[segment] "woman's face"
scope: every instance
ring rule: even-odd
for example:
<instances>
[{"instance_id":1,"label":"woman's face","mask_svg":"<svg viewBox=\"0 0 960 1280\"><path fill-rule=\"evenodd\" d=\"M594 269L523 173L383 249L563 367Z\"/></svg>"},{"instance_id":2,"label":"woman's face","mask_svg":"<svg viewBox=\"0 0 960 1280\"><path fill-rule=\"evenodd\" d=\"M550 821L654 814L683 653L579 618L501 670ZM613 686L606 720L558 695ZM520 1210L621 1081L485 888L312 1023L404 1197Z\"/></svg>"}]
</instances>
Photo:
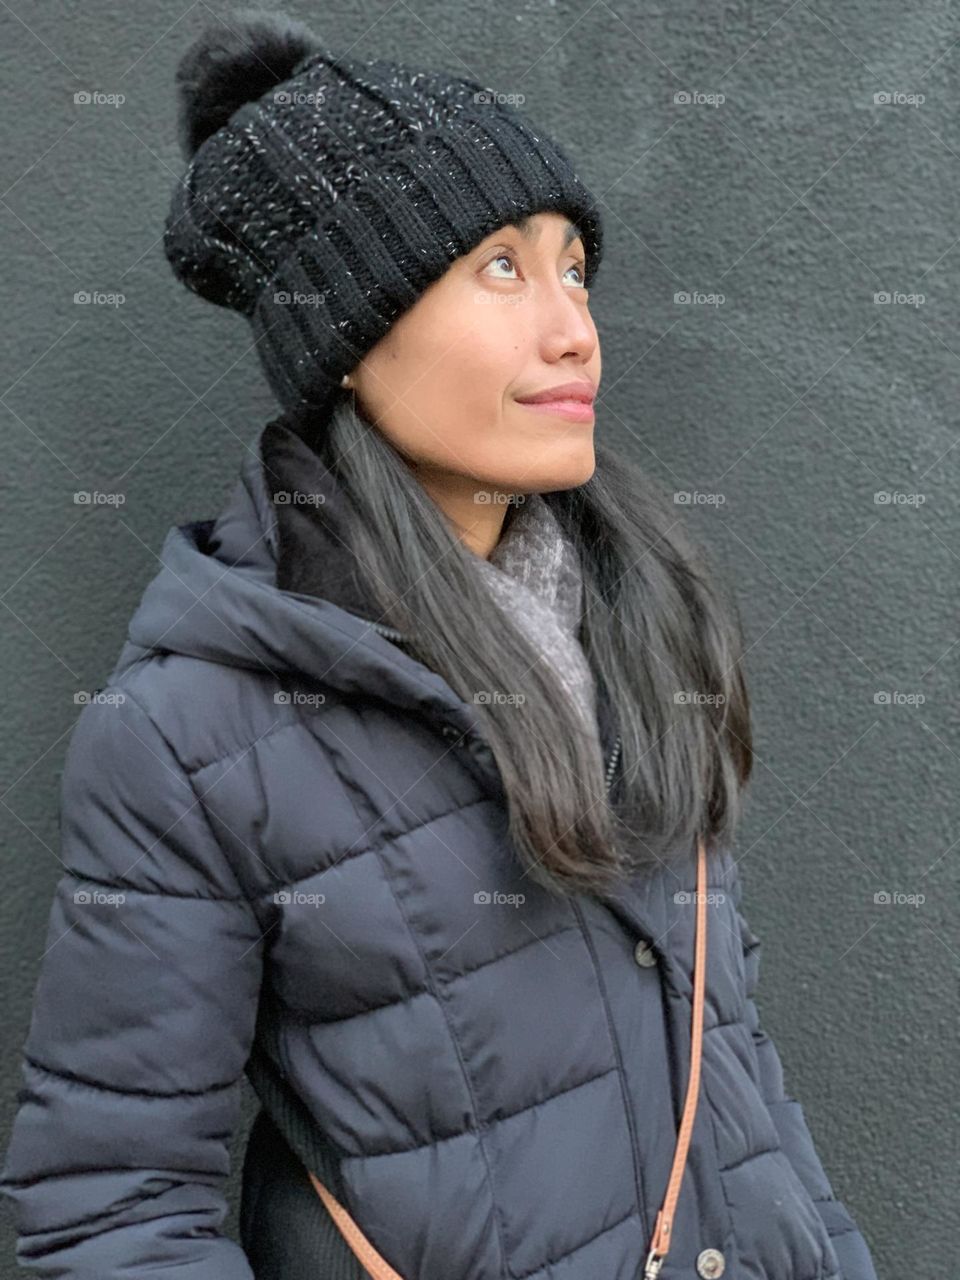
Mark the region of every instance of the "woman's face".
<instances>
[{"instance_id":1,"label":"woman's face","mask_svg":"<svg viewBox=\"0 0 960 1280\"><path fill-rule=\"evenodd\" d=\"M549 404L533 410L521 399L572 382L591 395L598 388L601 371L600 347L584 286L584 246L566 216L551 212L530 216L523 227L503 226L457 260L392 327L349 376L361 409L407 459L436 496L445 495L447 505L475 501L478 490L496 490L498 495L566 489L584 483L595 470L591 405L579 404L580 421Z\"/></svg>"}]
</instances>

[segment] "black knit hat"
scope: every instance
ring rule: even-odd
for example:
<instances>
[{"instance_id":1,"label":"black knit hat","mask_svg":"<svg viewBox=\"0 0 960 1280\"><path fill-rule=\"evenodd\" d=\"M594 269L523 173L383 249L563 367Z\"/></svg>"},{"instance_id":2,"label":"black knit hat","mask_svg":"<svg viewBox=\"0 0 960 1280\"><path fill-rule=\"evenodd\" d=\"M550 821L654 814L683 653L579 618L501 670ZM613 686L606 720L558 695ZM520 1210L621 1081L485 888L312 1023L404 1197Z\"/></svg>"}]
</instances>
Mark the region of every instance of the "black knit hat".
<instances>
[{"instance_id":1,"label":"black knit hat","mask_svg":"<svg viewBox=\"0 0 960 1280\"><path fill-rule=\"evenodd\" d=\"M281 14L243 10L207 28L182 57L178 70L180 143L189 167L175 191L164 234L165 253L179 279L198 295L249 317L266 376L284 408L327 407L341 380L452 262L502 226L543 210L565 213L579 228L586 253L585 284L589 288L601 260L602 236L599 210L561 149L493 91L471 80L385 61L346 59L327 52L306 26Z\"/></svg>"}]
</instances>

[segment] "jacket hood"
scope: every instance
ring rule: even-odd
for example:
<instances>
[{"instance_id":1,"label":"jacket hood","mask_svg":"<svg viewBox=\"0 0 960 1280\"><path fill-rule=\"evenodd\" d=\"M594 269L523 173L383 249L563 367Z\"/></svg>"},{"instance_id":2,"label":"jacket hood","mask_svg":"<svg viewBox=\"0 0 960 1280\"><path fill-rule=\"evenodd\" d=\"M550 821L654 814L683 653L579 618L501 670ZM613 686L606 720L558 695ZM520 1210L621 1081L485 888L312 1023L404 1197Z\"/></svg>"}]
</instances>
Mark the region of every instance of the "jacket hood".
<instances>
[{"instance_id":1,"label":"jacket hood","mask_svg":"<svg viewBox=\"0 0 960 1280\"><path fill-rule=\"evenodd\" d=\"M272 674L297 673L323 682L346 694L378 694L398 705L448 715L452 710L473 727L472 711L437 674L412 658L376 630L377 605L361 597L343 540L339 535L345 499L316 453L290 429L274 421L265 427L244 457L235 486L219 516L175 525L167 533L160 554L161 568L147 586L128 626L128 639L114 675L151 653L172 653ZM301 507L273 497L296 490L323 494L322 519L308 516ZM310 592L287 586L305 579L310 575Z\"/></svg>"}]
</instances>

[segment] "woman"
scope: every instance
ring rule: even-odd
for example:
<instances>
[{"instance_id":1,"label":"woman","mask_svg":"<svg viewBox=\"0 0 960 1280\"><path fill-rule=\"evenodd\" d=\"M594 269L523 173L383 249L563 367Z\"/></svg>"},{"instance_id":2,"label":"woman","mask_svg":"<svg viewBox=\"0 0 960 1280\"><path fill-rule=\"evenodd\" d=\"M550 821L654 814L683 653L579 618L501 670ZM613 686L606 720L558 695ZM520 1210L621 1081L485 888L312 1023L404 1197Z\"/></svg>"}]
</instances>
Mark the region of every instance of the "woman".
<instances>
[{"instance_id":1,"label":"woman","mask_svg":"<svg viewBox=\"0 0 960 1280\"><path fill-rule=\"evenodd\" d=\"M591 402L601 377L600 348L587 297L603 248L598 209L560 149L478 84L386 63L333 58L300 23L248 14L198 40L180 65L182 141L192 161L172 207L164 245L178 277L202 296L247 315L283 413L263 430L220 517L172 528L108 685L81 714L67 753L62 796L63 862L23 1065L25 1083L4 1170L4 1190L17 1204L19 1261L48 1276L287 1280L398 1275L408 1280L760 1277L776 1280L876 1280L866 1243L829 1183L755 1007L759 943L744 921L731 845L751 764L736 615L670 513L631 466L594 438ZM263 1103L244 1160L241 1249L222 1235L224 1181L245 1071ZM693 1127L677 1138L690 1099Z\"/></svg>"}]
</instances>

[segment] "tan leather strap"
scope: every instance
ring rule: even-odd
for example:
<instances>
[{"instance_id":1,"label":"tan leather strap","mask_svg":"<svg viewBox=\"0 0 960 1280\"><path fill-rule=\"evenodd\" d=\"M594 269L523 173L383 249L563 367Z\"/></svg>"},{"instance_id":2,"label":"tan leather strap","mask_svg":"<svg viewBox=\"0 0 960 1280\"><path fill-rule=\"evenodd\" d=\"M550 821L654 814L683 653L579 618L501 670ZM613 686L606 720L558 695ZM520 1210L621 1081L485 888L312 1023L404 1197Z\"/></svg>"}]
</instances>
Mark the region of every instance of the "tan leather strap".
<instances>
[{"instance_id":1,"label":"tan leather strap","mask_svg":"<svg viewBox=\"0 0 960 1280\"><path fill-rule=\"evenodd\" d=\"M311 1171L310 1177L316 1189L346 1241L365 1270L373 1280L402 1280L402 1278L373 1247L344 1208Z\"/></svg>"},{"instance_id":2,"label":"tan leather strap","mask_svg":"<svg viewBox=\"0 0 960 1280\"><path fill-rule=\"evenodd\" d=\"M706 913L707 879L705 844L702 835L698 840L697 906L693 999L691 1065L685 1102L670 1176L663 1204L657 1216L654 1232L644 1270L644 1280L655 1280L670 1247L672 1225L687 1157L698 1100L701 1062L706 960ZM314 1173L309 1173L311 1181L349 1246L372 1280L404 1280L369 1243L352 1218Z\"/></svg>"},{"instance_id":3,"label":"tan leather strap","mask_svg":"<svg viewBox=\"0 0 960 1280\"><path fill-rule=\"evenodd\" d=\"M664 1202L657 1216L653 1238L644 1271L644 1280L655 1280L669 1249L675 1208L679 1194L698 1101L701 1061L706 961L706 913L707 877L705 844L702 835L698 840L697 906L690 1071L686 1096L673 1163Z\"/></svg>"}]
</instances>

